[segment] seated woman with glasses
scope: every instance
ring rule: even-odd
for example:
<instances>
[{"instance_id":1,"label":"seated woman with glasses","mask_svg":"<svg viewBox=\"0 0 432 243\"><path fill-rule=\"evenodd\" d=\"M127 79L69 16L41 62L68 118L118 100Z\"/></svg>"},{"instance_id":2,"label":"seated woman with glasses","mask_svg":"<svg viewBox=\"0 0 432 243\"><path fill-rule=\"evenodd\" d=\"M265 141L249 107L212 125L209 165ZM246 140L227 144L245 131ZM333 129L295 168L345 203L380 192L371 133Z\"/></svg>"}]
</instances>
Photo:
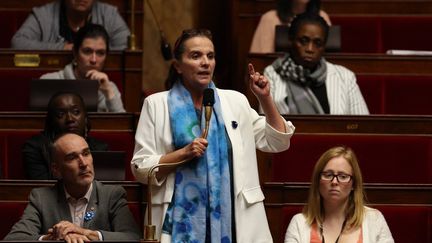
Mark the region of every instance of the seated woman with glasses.
<instances>
[{"instance_id":1,"label":"seated woman with glasses","mask_svg":"<svg viewBox=\"0 0 432 243\"><path fill-rule=\"evenodd\" d=\"M365 206L365 196L363 192L363 183L361 173L357 159L352 149L345 147L333 147L325 152L320 158L316 164L313 172L311 185L309 191L308 201L302 212L293 217L287 229L284 242L322 243L329 242L341 243L345 242L356 243L394 243L390 230L381 212L377 210Z\"/></svg>"}]
</instances>

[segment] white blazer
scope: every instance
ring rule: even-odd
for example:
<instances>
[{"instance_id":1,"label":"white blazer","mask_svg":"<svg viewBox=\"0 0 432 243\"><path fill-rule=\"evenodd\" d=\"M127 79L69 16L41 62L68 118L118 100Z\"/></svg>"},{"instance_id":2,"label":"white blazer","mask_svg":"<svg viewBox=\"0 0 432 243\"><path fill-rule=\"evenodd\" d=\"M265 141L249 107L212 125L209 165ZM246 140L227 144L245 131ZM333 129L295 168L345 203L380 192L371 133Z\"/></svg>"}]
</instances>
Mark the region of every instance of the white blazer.
<instances>
[{"instance_id":1,"label":"white blazer","mask_svg":"<svg viewBox=\"0 0 432 243\"><path fill-rule=\"evenodd\" d=\"M363 220L362 227L363 243L394 243L394 240L392 236L389 228L386 222L384 217L381 212L373 208L365 207L365 216ZM287 229L284 243L309 243L310 241L311 228L309 224L307 224L306 220L303 214L299 213L294 216L291 221Z\"/></svg>"},{"instance_id":2,"label":"white blazer","mask_svg":"<svg viewBox=\"0 0 432 243\"><path fill-rule=\"evenodd\" d=\"M286 133L279 132L266 123L265 117L259 116L255 110L251 108L245 96L237 91L217 89L221 104L223 119L232 144L233 154L234 195L236 230L237 243L268 243L272 240L263 204L264 197L259 181L256 154L256 148L266 152L277 152L289 149L290 139L294 132L295 128L289 121L285 123ZM132 170L137 180L143 183L147 183L147 174L150 167L158 163L162 155L166 154L174 150L167 102L168 92L166 91L151 95L145 99L140 116L135 138L135 150L131 164ZM157 226L156 233L160 240L162 226L166 210L173 196L175 172L160 181L153 180L152 195L153 224ZM233 126L236 121L237 127Z\"/></svg>"}]
</instances>

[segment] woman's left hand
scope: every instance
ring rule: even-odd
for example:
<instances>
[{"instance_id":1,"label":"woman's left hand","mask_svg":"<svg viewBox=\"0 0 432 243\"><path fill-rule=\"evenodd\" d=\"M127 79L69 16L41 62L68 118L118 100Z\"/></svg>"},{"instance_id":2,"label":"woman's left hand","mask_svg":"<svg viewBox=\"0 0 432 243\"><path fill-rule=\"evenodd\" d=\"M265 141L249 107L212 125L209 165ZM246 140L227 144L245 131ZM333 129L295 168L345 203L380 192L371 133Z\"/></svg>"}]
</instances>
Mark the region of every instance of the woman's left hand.
<instances>
[{"instance_id":1,"label":"woman's left hand","mask_svg":"<svg viewBox=\"0 0 432 243\"><path fill-rule=\"evenodd\" d=\"M252 91L259 101L264 113L266 117L267 123L277 130L281 132L286 132L284 120L280 115L272 98L270 92L270 85L268 80L265 76L260 74L259 72L255 72L253 65L250 62L248 65L250 87Z\"/></svg>"},{"instance_id":2,"label":"woman's left hand","mask_svg":"<svg viewBox=\"0 0 432 243\"><path fill-rule=\"evenodd\" d=\"M265 97L268 97L270 94L270 87L268 79L263 75L262 76L259 72L255 72L254 67L251 63L248 64L249 76L249 81L250 87L252 91L258 99Z\"/></svg>"}]
</instances>

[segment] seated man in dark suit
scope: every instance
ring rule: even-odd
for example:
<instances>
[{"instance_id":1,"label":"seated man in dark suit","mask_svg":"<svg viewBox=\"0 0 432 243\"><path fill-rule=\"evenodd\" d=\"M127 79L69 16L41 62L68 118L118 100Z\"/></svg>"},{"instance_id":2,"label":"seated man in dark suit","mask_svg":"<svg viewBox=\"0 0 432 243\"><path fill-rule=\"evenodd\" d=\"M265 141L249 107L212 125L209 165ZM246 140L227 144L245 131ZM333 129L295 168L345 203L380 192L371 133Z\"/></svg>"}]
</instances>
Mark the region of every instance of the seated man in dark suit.
<instances>
[{"instance_id":1,"label":"seated man in dark suit","mask_svg":"<svg viewBox=\"0 0 432 243\"><path fill-rule=\"evenodd\" d=\"M55 175L61 179L52 187L35 188L31 191L28 205L20 221L15 224L4 240L64 240L68 242L82 242L106 240L138 240L140 236L140 231L127 205L125 190L121 186L106 185L94 180L93 159L88 145L82 136L72 133L65 133L54 140L50 150L50 156L52 156L52 168Z\"/></svg>"},{"instance_id":2,"label":"seated man in dark suit","mask_svg":"<svg viewBox=\"0 0 432 243\"><path fill-rule=\"evenodd\" d=\"M22 150L24 163L25 174L27 179L52 179L54 178L51 171L50 159L48 149L54 138L60 134L66 132L72 132L84 137L91 151L107 151L109 146L105 143L88 136L90 128L90 122L86 110L84 102L81 96L75 93L63 92L52 96L48 104L48 109L45 121L45 127L41 134L34 136L25 142Z\"/></svg>"}]
</instances>

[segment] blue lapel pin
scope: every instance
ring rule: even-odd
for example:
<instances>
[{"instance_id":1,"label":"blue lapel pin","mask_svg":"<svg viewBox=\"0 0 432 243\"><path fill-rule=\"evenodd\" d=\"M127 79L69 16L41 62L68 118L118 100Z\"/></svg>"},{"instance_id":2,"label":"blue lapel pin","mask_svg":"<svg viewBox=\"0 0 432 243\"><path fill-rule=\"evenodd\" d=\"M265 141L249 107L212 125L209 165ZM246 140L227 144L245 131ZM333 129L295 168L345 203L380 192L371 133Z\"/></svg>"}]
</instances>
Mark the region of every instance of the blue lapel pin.
<instances>
[{"instance_id":1,"label":"blue lapel pin","mask_svg":"<svg viewBox=\"0 0 432 243\"><path fill-rule=\"evenodd\" d=\"M85 214L84 219L85 222L92 220L95 215L95 212L93 207L89 210L91 211L87 211Z\"/></svg>"}]
</instances>

